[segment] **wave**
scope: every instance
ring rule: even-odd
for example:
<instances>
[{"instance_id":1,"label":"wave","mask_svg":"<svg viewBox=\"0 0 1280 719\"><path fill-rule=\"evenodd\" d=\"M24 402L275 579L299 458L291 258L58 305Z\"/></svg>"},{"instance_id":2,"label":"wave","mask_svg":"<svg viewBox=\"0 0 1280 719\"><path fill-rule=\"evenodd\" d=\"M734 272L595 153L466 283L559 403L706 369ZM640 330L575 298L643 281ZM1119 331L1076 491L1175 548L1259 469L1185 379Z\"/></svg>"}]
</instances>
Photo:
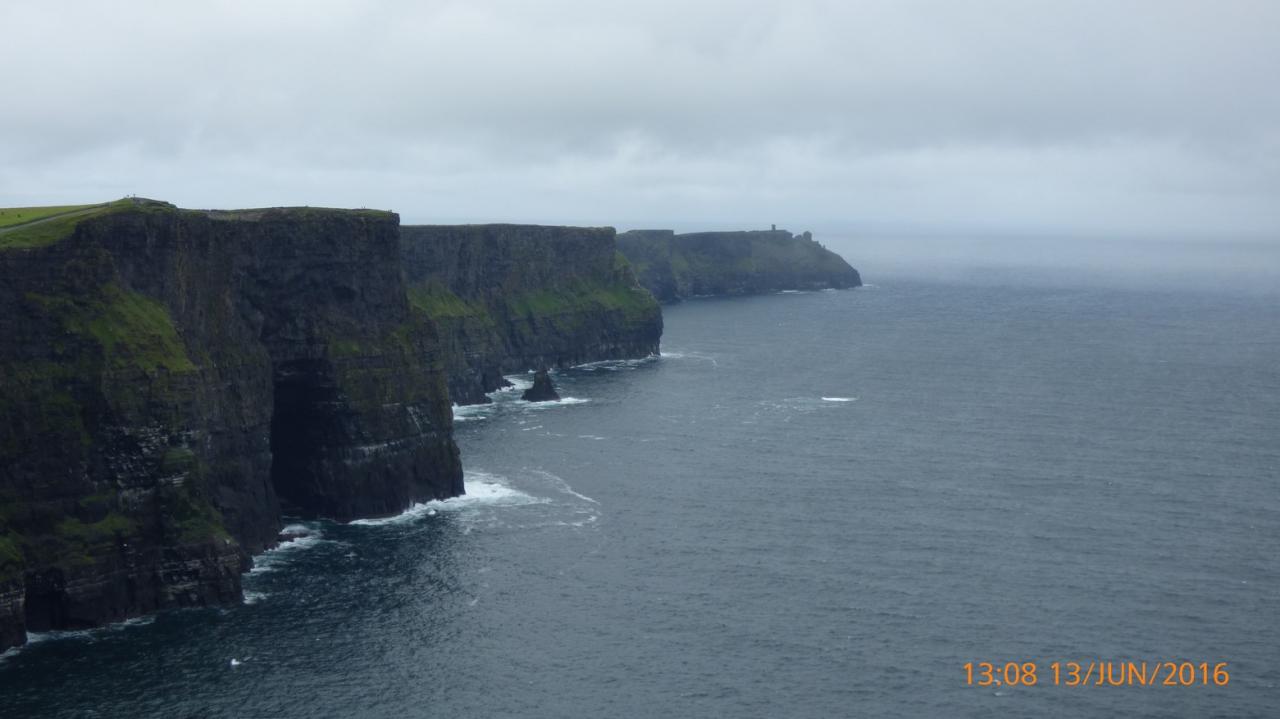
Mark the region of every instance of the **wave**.
<instances>
[{"instance_id":1,"label":"wave","mask_svg":"<svg viewBox=\"0 0 1280 719\"><path fill-rule=\"evenodd\" d=\"M488 393L488 396L502 395L521 392L530 388L533 386L533 381L528 377L519 375L503 376L511 385Z\"/></svg>"},{"instance_id":2,"label":"wave","mask_svg":"<svg viewBox=\"0 0 1280 719\"><path fill-rule=\"evenodd\" d=\"M479 506L516 506L549 502L510 487L497 476L478 471L470 471L463 474L467 494L462 496L417 503L398 515L382 518L359 519L351 521L348 525L361 526L376 526L399 525L412 523L424 517L434 516L440 513L465 511Z\"/></svg>"},{"instance_id":3,"label":"wave","mask_svg":"<svg viewBox=\"0 0 1280 719\"><path fill-rule=\"evenodd\" d=\"M34 645L51 641L74 640L72 639L94 641L103 636L110 633L134 627L150 625L156 620L156 615L153 614L110 623L100 627L74 630L53 630L42 632L28 632L26 645L18 647L13 647L0 654L0 662L17 655L23 650Z\"/></svg>"},{"instance_id":4,"label":"wave","mask_svg":"<svg viewBox=\"0 0 1280 719\"><path fill-rule=\"evenodd\" d=\"M286 560L292 553L308 549L323 543L338 543L333 540L326 539L316 522L290 524L282 528L280 534L289 538L253 557L254 565L249 572L250 576L274 571L275 567Z\"/></svg>"},{"instance_id":5,"label":"wave","mask_svg":"<svg viewBox=\"0 0 1280 719\"><path fill-rule=\"evenodd\" d=\"M566 406L589 403L590 399L577 398L573 397L565 397L558 400L537 402L528 402L521 400L522 406L526 409L546 409L551 407Z\"/></svg>"},{"instance_id":6,"label":"wave","mask_svg":"<svg viewBox=\"0 0 1280 719\"><path fill-rule=\"evenodd\" d=\"M496 406L492 403L485 404L463 405L452 404L452 415L454 423L458 422L473 421L486 419Z\"/></svg>"},{"instance_id":7,"label":"wave","mask_svg":"<svg viewBox=\"0 0 1280 719\"><path fill-rule=\"evenodd\" d=\"M845 397L830 397L822 396L821 400L829 402L849 402L856 401L857 398Z\"/></svg>"},{"instance_id":8,"label":"wave","mask_svg":"<svg viewBox=\"0 0 1280 719\"><path fill-rule=\"evenodd\" d=\"M99 628L76 630L53 630L42 632L28 632L26 647L45 642L70 639L92 639L95 633L115 627L114 624Z\"/></svg>"}]
</instances>

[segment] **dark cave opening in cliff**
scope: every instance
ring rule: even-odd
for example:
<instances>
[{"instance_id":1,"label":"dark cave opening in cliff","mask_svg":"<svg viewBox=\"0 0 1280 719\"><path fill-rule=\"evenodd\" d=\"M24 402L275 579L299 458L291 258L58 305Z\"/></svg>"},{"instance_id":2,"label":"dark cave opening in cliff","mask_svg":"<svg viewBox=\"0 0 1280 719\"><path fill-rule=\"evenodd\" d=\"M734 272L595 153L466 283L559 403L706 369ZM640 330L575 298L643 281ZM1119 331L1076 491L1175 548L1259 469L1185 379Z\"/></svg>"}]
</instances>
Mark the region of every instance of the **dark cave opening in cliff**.
<instances>
[{"instance_id":1,"label":"dark cave opening in cliff","mask_svg":"<svg viewBox=\"0 0 1280 719\"><path fill-rule=\"evenodd\" d=\"M42 632L57 629L70 629L66 592L53 579L61 577L56 575L41 577L36 581L31 581L26 585L23 609L25 626L28 632Z\"/></svg>"},{"instance_id":2,"label":"dark cave opening in cliff","mask_svg":"<svg viewBox=\"0 0 1280 719\"><path fill-rule=\"evenodd\" d=\"M272 454L271 479L284 512L291 515L311 517L326 513L323 498L327 495L324 450L333 445L340 423L335 415L341 404L338 391L332 377L332 366L325 360L307 359L276 363L273 374L274 393L270 441Z\"/></svg>"}]
</instances>

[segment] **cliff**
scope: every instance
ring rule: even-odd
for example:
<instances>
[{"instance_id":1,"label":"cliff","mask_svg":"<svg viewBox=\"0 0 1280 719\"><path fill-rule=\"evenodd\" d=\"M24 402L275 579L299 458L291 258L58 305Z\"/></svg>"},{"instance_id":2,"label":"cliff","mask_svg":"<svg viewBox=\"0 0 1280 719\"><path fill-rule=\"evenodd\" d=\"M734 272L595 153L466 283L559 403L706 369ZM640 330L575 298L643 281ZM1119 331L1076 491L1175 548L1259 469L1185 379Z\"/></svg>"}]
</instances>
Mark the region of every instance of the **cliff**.
<instances>
[{"instance_id":1,"label":"cliff","mask_svg":"<svg viewBox=\"0 0 1280 719\"><path fill-rule=\"evenodd\" d=\"M676 234L669 230L637 230L618 234L618 248L633 264L640 282L661 301L669 302L700 295L739 295L791 290L858 287L862 284L858 272L843 259L814 240L809 232L794 236L782 230Z\"/></svg>"},{"instance_id":2,"label":"cliff","mask_svg":"<svg viewBox=\"0 0 1280 719\"><path fill-rule=\"evenodd\" d=\"M593 361L643 357L658 352L662 326L661 308L648 291L640 287L628 262L617 252L614 229L499 224L451 226L402 226L401 240L411 304L432 318L438 328L451 397L458 403L486 402L485 393L505 385L502 374L544 367L564 367Z\"/></svg>"},{"instance_id":3,"label":"cliff","mask_svg":"<svg viewBox=\"0 0 1280 719\"><path fill-rule=\"evenodd\" d=\"M126 200L18 224L0 217L0 649L24 642L25 631L92 626L165 607L236 601L248 555L270 545L278 534L281 504L294 513L340 519L399 512L414 501L458 495L463 489L438 338L428 315L408 301L396 214L302 208L198 213L151 201Z\"/></svg>"}]
</instances>

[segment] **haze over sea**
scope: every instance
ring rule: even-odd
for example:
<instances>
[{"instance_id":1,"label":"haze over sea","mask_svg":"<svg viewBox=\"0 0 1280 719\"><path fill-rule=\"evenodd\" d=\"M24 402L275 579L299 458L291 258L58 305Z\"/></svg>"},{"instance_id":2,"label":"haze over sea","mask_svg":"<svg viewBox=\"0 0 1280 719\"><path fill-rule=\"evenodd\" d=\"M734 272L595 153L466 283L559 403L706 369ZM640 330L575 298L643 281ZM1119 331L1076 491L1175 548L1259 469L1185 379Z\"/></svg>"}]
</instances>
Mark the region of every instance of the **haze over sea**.
<instances>
[{"instance_id":1,"label":"haze over sea","mask_svg":"<svg viewBox=\"0 0 1280 719\"><path fill-rule=\"evenodd\" d=\"M866 289L695 301L667 308L663 357L575 368L556 374L563 402L533 406L504 390L492 405L459 409L457 435L467 469L468 497L426 505L393 520L295 526L305 536L259 558L242 607L174 612L105 630L45 636L0 660L0 694L8 717L702 717L1273 716L1280 703L1280 310L1273 288L1047 283L1008 270L985 282L868 275ZM1229 662L1229 686L1053 687L1052 661ZM967 687L965 662L1038 662L1039 684L1033 687Z\"/></svg>"}]
</instances>

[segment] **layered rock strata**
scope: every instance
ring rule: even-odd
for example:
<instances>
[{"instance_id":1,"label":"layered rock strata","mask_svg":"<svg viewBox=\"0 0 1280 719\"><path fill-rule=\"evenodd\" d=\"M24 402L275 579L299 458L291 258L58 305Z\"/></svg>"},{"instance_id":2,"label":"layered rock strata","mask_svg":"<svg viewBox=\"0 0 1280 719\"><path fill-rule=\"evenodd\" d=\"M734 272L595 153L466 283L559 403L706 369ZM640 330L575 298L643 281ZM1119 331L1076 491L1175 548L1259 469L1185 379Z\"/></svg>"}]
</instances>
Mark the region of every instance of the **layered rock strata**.
<instances>
[{"instance_id":1,"label":"layered rock strata","mask_svg":"<svg viewBox=\"0 0 1280 719\"><path fill-rule=\"evenodd\" d=\"M459 403L485 402L485 394L504 385L503 374L545 367L564 367L595 361L644 357L658 352L662 326L661 308L650 293L639 285L627 260L617 252L614 228L500 225L402 226L401 238L411 303L436 321L452 399Z\"/></svg>"}]
</instances>

